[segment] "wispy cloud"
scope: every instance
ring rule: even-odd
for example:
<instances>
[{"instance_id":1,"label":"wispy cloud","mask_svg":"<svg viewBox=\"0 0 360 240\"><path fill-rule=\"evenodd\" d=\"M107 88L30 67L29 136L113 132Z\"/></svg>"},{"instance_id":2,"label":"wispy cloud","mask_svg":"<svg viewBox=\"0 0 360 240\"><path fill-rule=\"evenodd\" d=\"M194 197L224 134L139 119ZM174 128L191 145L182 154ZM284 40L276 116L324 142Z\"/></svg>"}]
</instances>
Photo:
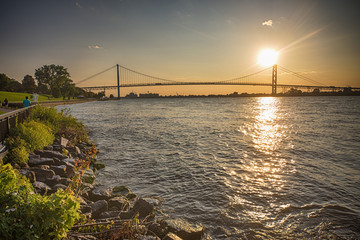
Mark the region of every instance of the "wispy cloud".
<instances>
[{"instance_id":1,"label":"wispy cloud","mask_svg":"<svg viewBox=\"0 0 360 240\"><path fill-rule=\"evenodd\" d=\"M262 24L263 26L267 26L272 27L273 23L274 22L270 19L268 20L263 22Z\"/></svg>"},{"instance_id":2,"label":"wispy cloud","mask_svg":"<svg viewBox=\"0 0 360 240\"><path fill-rule=\"evenodd\" d=\"M104 48L98 45L89 45L88 48L91 49L102 49Z\"/></svg>"},{"instance_id":3,"label":"wispy cloud","mask_svg":"<svg viewBox=\"0 0 360 240\"><path fill-rule=\"evenodd\" d=\"M79 2L76 2L75 5L77 7L80 9L84 8L83 7Z\"/></svg>"}]
</instances>

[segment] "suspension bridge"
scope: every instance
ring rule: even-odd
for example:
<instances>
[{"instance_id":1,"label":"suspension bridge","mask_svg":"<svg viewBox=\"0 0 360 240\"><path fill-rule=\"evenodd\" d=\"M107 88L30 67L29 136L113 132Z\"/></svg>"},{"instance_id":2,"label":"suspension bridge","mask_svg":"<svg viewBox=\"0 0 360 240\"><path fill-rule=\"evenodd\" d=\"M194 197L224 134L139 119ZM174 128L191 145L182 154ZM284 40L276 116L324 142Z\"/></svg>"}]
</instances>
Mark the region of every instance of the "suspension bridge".
<instances>
[{"instance_id":1,"label":"suspension bridge","mask_svg":"<svg viewBox=\"0 0 360 240\"><path fill-rule=\"evenodd\" d=\"M116 80L117 84L105 86L105 85L81 87L83 89L87 91L98 90L117 89L118 97L120 99L120 88L132 87L157 86L168 86L191 85L237 85L260 86L269 86L272 90L272 95L277 95L278 89L279 88L287 89L292 88L310 91L311 90L318 89L322 91L345 91L348 89L360 89L360 88L329 86L323 84L302 74L290 70L276 64L272 66L256 72L227 80L213 81L179 81L161 78L142 73L117 64L109 68L88 77L76 83L81 84L106 72L116 69ZM278 82L279 75L280 77L286 79L292 78L286 81ZM293 82L300 82L299 80L305 84L293 84ZM271 78L271 81L263 80ZM280 70L282 74L278 74Z\"/></svg>"}]
</instances>

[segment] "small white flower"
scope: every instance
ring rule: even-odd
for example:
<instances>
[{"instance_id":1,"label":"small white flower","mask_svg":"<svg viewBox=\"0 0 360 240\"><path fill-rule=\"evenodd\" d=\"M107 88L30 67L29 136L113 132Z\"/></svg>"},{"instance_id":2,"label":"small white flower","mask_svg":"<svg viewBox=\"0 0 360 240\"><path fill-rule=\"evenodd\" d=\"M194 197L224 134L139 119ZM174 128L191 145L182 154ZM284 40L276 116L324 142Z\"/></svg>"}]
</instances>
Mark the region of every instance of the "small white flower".
<instances>
[{"instance_id":1,"label":"small white flower","mask_svg":"<svg viewBox=\"0 0 360 240\"><path fill-rule=\"evenodd\" d=\"M7 214L9 212L12 212L16 210L15 208L10 208L6 210Z\"/></svg>"},{"instance_id":2,"label":"small white flower","mask_svg":"<svg viewBox=\"0 0 360 240\"><path fill-rule=\"evenodd\" d=\"M17 192L15 192L11 194L13 195L11 196L16 196L17 194Z\"/></svg>"},{"instance_id":3,"label":"small white flower","mask_svg":"<svg viewBox=\"0 0 360 240\"><path fill-rule=\"evenodd\" d=\"M30 191L30 195L34 194L34 191Z\"/></svg>"},{"instance_id":4,"label":"small white flower","mask_svg":"<svg viewBox=\"0 0 360 240\"><path fill-rule=\"evenodd\" d=\"M33 225L30 225L29 228L32 229L33 227Z\"/></svg>"}]
</instances>

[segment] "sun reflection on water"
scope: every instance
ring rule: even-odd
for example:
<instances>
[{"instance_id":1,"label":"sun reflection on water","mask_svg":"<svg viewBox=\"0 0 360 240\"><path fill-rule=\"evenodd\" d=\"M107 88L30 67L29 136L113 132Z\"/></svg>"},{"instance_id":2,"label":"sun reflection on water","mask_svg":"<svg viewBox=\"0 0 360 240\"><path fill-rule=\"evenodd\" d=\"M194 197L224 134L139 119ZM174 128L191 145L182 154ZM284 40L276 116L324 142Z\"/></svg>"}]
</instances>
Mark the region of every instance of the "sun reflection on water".
<instances>
[{"instance_id":1,"label":"sun reflection on water","mask_svg":"<svg viewBox=\"0 0 360 240\"><path fill-rule=\"evenodd\" d=\"M288 160L281 156L281 150L283 143L287 136L288 128L284 120L284 114L281 110L281 98L265 97L263 98L258 98L254 104L253 109L249 116L248 121L241 123L238 130L247 141L250 147L243 153L242 163L235 166L230 166L226 167L227 175L225 182L228 186L236 190L236 194L230 197L230 208L238 209L232 212L228 214L239 219L248 219L253 222L267 220L271 221L276 207L281 204L281 193L286 183L284 176L287 170Z\"/></svg>"},{"instance_id":2,"label":"sun reflection on water","mask_svg":"<svg viewBox=\"0 0 360 240\"><path fill-rule=\"evenodd\" d=\"M254 131L251 134L253 143L255 148L262 152L266 154L274 154L272 153L279 148L279 144L282 140L283 136L283 131L281 131L281 126L276 122L282 117L278 114L279 108L279 100L276 98L269 97L271 98L259 98L258 103L259 104L257 109L255 109L255 118L252 126Z\"/></svg>"}]
</instances>

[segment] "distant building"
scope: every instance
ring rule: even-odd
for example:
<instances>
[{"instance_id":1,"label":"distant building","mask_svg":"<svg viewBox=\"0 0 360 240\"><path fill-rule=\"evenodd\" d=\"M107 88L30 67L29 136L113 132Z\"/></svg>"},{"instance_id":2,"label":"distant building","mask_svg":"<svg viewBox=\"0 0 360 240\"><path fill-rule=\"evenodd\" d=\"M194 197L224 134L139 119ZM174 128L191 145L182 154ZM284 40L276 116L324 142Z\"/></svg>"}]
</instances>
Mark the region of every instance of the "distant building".
<instances>
[{"instance_id":1,"label":"distant building","mask_svg":"<svg viewBox=\"0 0 360 240\"><path fill-rule=\"evenodd\" d=\"M138 96L141 98L155 98L159 97L159 94L157 93L151 93L147 92L149 93L142 93Z\"/></svg>"}]
</instances>

